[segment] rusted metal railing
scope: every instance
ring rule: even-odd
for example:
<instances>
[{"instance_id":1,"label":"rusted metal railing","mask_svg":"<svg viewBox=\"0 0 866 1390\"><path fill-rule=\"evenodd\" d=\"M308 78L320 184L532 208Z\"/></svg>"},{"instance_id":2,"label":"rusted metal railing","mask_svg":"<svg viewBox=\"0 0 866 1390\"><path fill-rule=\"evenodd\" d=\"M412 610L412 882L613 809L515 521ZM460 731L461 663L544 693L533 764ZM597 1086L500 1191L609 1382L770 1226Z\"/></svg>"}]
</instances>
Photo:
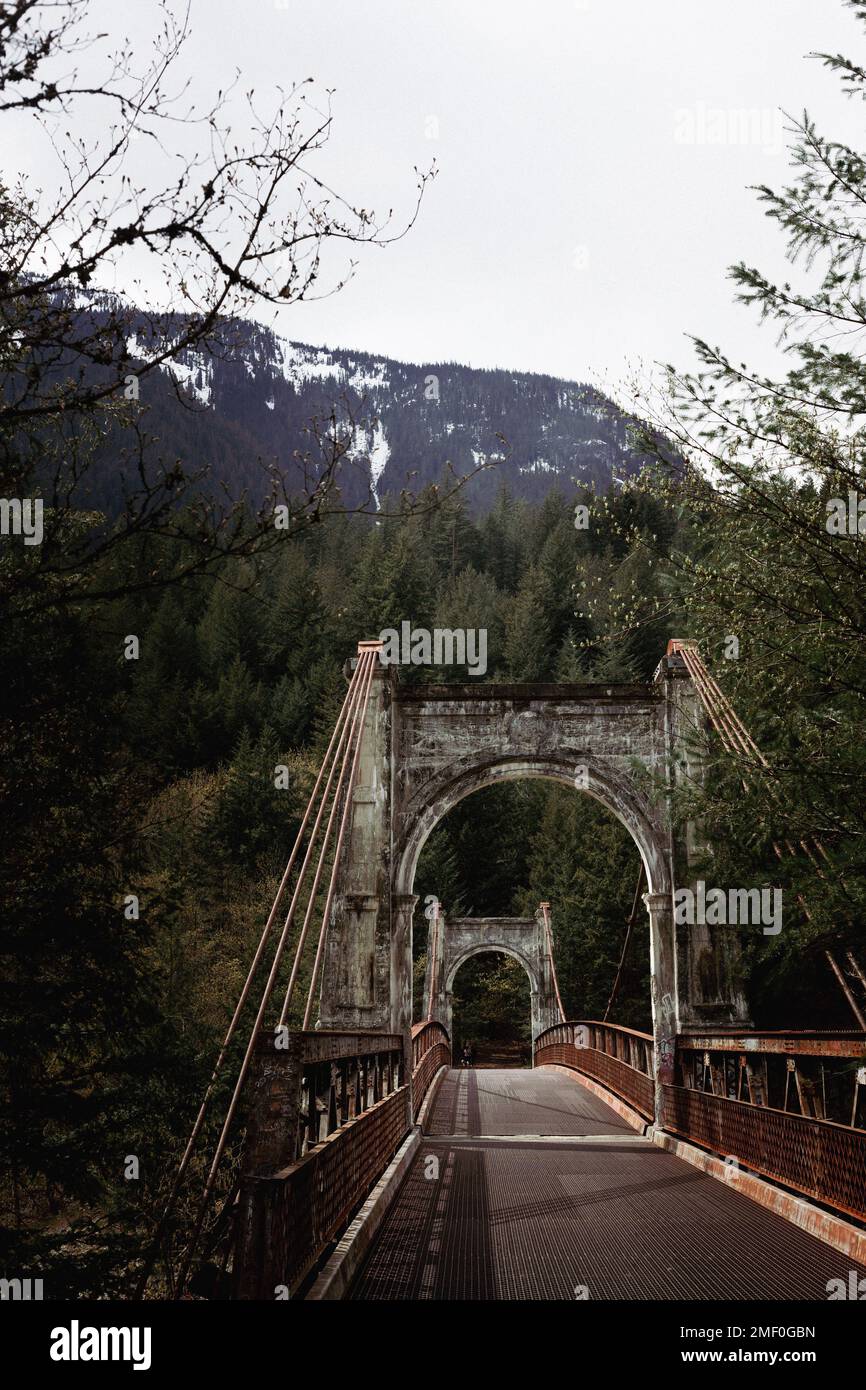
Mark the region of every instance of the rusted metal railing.
<instances>
[{"instance_id":1,"label":"rusted metal railing","mask_svg":"<svg viewBox=\"0 0 866 1390\"><path fill-rule=\"evenodd\" d=\"M534 1061L536 1066L555 1064L569 1067L597 1081L648 1119L653 1118L653 1040L651 1035L610 1024L593 1021L568 1021L554 1026L539 1034L534 1043Z\"/></svg>"},{"instance_id":2,"label":"rusted metal railing","mask_svg":"<svg viewBox=\"0 0 866 1390\"><path fill-rule=\"evenodd\" d=\"M834 1121L855 1129L866 1126L866 1032L841 1032L799 1031L744 1033L731 1029L678 1037L677 1044L677 1079L687 1088L803 1116Z\"/></svg>"},{"instance_id":3,"label":"rusted metal railing","mask_svg":"<svg viewBox=\"0 0 866 1390\"><path fill-rule=\"evenodd\" d=\"M733 1031L680 1037L677 1041L677 1082L663 1087L664 1128L843 1213L866 1220L866 1078L866 1032L832 1033L809 1032L739 1033Z\"/></svg>"},{"instance_id":4,"label":"rusted metal railing","mask_svg":"<svg viewBox=\"0 0 866 1390\"><path fill-rule=\"evenodd\" d=\"M866 1133L850 1127L675 1086L664 1085L664 1128L750 1169L857 1219L866 1219Z\"/></svg>"},{"instance_id":5,"label":"rusted metal railing","mask_svg":"<svg viewBox=\"0 0 866 1390\"><path fill-rule=\"evenodd\" d=\"M429 1020L412 1026L412 1079L413 1117L417 1119L422 1103L433 1080L440 1068L451 1064L451 1047L449 1035L443 1025L435 1021Z\"/></svg>"},{"instance_id":6,"label":"rusted metal railing","mask_svg":"<svg viewBox=\"0 0 866 1390\"><path fill-rule=\"evenodd\" d=\"M235 1298L270 1299L294 1294L374 1186L411 1126L411 1087L404 1073L404 1048L401 1034L317 1031L288 1033L284 1049L275 1048L273 1034L260 1038L258 1084L249 1125L236 1229L233 1280Z\"/></svg>"},{"instance_id":7,"label":"rusted metal railing","mask_svg":"<svg viewBox=\"0 0 866 1390\"><path fill-rule=\"evenodd\" d=\"M301 1079L300 1132L296 1155L301 1156L351 1120L356 1118L405 1084L402 1037L398 1034L333 1034L318 1031L304 1034L304 1062ZM345 1046L348 1041L352 1050L345 1055Z\"/></svg>"},{"instance_id":8,"label":"rusted metal railing","mask_svg":"<svg viewBox=\"0 0 866 1390\"><path fill-rule=\"evenodd\" d=\"M410 1081L403 1035L377 1032L295 1031L284 1035L278 1048L273 1034L263 1033L259 1040L256 1090L251 1108L234 1246L233 1286L235 1298L271 1299L296 1293L368 1195L405 1138L438 1069L451 1061L448 1033L439 1023L429 1022L412 1028Z\"/></svg>"}]
</instances>

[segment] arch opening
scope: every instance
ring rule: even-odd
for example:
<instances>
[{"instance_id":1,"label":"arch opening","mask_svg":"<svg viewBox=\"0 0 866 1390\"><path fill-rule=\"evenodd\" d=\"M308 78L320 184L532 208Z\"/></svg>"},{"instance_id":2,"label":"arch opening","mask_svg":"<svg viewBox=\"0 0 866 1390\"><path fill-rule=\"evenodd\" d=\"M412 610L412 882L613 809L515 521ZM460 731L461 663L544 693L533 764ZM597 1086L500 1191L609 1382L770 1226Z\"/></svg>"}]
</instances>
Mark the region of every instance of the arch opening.
<instances>
[{"instance_id":1,"label":"arch opening","mask_svg":"<svg viewBox=\"0 0 866 1390\"><path fill-rule=\"evenodd\" d=\"M465 798L489 786L526 779L539 779L563 784L596 800L626 828L635 844L643 864L648 892L671 894L672 890L668 848L644 798L633 783L599 759L588 756L580 766L585 769L585 785L577 785L574 759L550 755L532 758L503 756L450 768L431 780L414 799L407 829L398 848L394 889L400 894L413 893L418 862L423 848L436 826Z\"/></svg>"},{"instance_id":2,"label":"arch opening","mask_svg":"<svg viewBox=\"0 0 866 1390\"><path fill-rule=\"evenodd\" d=\"M466 789L428 832L416 861L414 923L414 1018L437 1016L447 1025L454 979L465 962L488 949L511 955L529 977L533 1037L560 1018L556 994L558 984L568 1018L602 1017L616 984L616 1005L610 1020L638 1029L651 1027L649 924L642 902L625 952L626 925L631 911L642 863L633 835L599 798L583 796L561 776L521 775L524 768L510 764L507 777L490 778L485 786ZM548 901L555 960L551 963L547 932L539 904ZM440 903L441 925L434 930L430 914L433 897ZM430 965L431 947L437 962L435 978Z\"/></svg>"},{"instance_id":3,"label":"arch opening","mask_svg":"<svg viewBox=\"0 0 866 1390\"><path fill-rule=\"evenodd\" d=\"M474 1067L492 1067L513 1068L531 1066L533 995L537 993L537 986L527 962L519 953L501 946L489 946L481 944L465 951L449 972L446 990L447 1007L450 1012L455 1065L465 1062Z\"/></svg>"}]
</instances>

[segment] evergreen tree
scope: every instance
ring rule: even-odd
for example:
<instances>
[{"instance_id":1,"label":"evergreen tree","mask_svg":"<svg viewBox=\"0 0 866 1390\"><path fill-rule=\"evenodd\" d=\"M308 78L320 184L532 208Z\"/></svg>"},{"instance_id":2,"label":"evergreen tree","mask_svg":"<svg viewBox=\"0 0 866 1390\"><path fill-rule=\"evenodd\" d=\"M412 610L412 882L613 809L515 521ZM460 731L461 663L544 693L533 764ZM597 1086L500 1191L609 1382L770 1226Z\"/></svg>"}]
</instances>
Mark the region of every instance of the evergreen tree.
<instances>
[{"instance_id":1,"label":"evergreen tree","mask_svg":"<svg viewBox=\"0 0 866 1390\"><path fill-rule=\"evenodd\" d=\"M658 471L644 486L659 502L688 515L689 533L666 556L670 587L708 661L770 764L737 769L723 756L711 767L700 812L718 856L714 871L734 883L770 881L786 892L785 929L773 942L752 943L759 1019L779 1020L808 987L811 1017L851 1024L851 1015L826 966L825 949L862 951L862 922L866 904L866 869L862 831L866 816L866 745L862 736L866 680L866 543L857 512L866 487L866 371L861 339L864 324L862 207L866 190L866 157L844 140L828 139L807 112L792 123L791 180L781 189L758 189L766 214L785 235L791 274L782 281L741 260L730 271L740 301L755 308L778 329L790 367L771 376L697 338L698 371L670 374L671 411L649 423L645 441L664 427L687 459L663 484ZM854 98L866 96L866 71L860 61L837 53L817 55ZM822 854L776 857L773 844L819 840ZM866 26L866 5L847 6Z\"/></svg>"},{"instance_id":2,"label":"evergreen tree","mask_svg":"<svg viewBox=\"0 0 866 1390\"><path fill-rule=\"evenodd\" d=\"M225 783L208 828L213 853L216 857L252 868L263 854L273 855L292 842L297 825L291 776L282 778L288 785L276 787L277 767L284 767L274 730L265 724L255 741L245 727L239 736L227 772Z\"/></svg>"},{"instance_id":3,"label":"evergreen tree","mask_svg":"<svg viewBox=\"0 0 866 1390\"><path fill-rule=\"evenodd\" d=\"M481 525L480 532L485 555L485 567L501 590L512 593L516 590L520 571L523 541L518 529L516 505L508 489L503 486L498 493L495 504Z\"/></svg>"},{"instance_id":4,"label":"evergreen tree","mask_svg":"<svg viewBox=\"0 0 866 1390\"><path fill-rule=\"evenodd\" d=\"M602 1019L613 986L640 865L633 840L615 818L586 795L556 785L547 789L544 806L530 834L526 886L516 893L516 908L524 914L534 912L540 900L550 901L557 974L568 1018ZM612 1021L641 1028L649 1025L648 926L643 914L632 944L629 972L619 994Z\"/></svg>"},{"instance_id":5,"label":"evergreen tree","mask_svg":"<svg viewBox=\"0 0 866 1390\"><path fill-rule=\"evenodd\" d=\"M505 666L509 679L516 681L543 681L551 679L556 654L554 624L552 618L554 599L550 580L539 565L532 565L524 574L510 608L507 620L504 648Z\"/></svg>"},{"instance_id":6,"label":"evergreen tree","mask_svg":"<svg viewBox=\"0 0 866 1390\"><path fill-rule=\"evenodd\" d=\"M445 582L437 598L432 621L436 626L447 629L469 629L486 632L487 671L481 674L487 680L494 680L494 673L501 668L504 652L504 640L503 601L494 581L488 574L480 574L470 566ZM468 668L454 667L444 672L438 671L432 674L432 679L462 681L473 678Z\"/></svg>"},{"instance_id":7,"label":"evergreen tree","mask_svg":"<svg viewBox=\"0 0 866 1390\"><path fill-rule=\"evenodd\" d=\"M329 619L322 599L317 575L302 547L290 544L283 548L271 579L274 591L268 602L262 625L262 644L263 658L261 674L280 680L290 676L296 678L303 684L310 670L324 655Z\"/></svg>"}]
</instances>

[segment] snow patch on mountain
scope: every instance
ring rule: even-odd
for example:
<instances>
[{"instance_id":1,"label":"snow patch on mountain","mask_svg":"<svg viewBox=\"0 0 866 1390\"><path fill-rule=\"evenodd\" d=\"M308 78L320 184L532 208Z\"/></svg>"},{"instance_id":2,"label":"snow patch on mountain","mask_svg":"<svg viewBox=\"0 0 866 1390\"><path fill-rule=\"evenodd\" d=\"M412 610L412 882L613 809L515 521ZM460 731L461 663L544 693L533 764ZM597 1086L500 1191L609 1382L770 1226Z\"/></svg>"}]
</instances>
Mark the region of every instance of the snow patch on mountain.
<instances>
[{"instance_id":1,"label":"snow patch on mountain","mask_svg":"<svg viewBox=\"0 0 866 1390\"><path fill-rule=\"evenodd\" d=\"M339 484L346 505L368 505L371 495L380 511L386 495L411 478L414 491L440 483L450 467L457 476L478 471L466 490L472 508L483 515L503 485L530 501L540 501L555 487L567 493L577 485L609 488L614 470L618 479L633 476L644 462L631 441L626 417L592 386L537 374L467 367L458 363L406 363L360 351L295 342L258 323L232 319L221 325L212 352L186 349L160 363L162 371L211 417L207 428L225 429L226 448L218 466L229 482L255 489L257 478L248 459L263 458L288 472L312 450L310 422L334 417L339 430L349 429L350 443ZM126 346L133 357L154 361L158 347L147 316L130 319ZM162 329L170 343L183 340L184 318L177 314ZM427 388L434 378L439 391L432 399Z\"/></svg>"},{"instance_id":2,"label":"snow patch on mountain","mask_svg":"<svg viewBox=\"0 0 866 1390\"><path fill-rule=\"evenodd\" d=\"M326 349L312 349L273 334L273 340L275 349L273 366L279 369L285 381L296 388L312 380L322 380L339 376L341 370L334 362L332 354Z\"/></svg>"},{"instance_id":3,"label":"snow patch on mountain","mask_svg":"<svg viewBox=\"0 0 866 1390\"><path fill-rule=\"evenodd\" d=\"M378 485L390 456L391 451L381 421L376 421L373 428L373 439L370 450L371 485L376 502L377 511L381 505L378 493Z\"/></svg>"},{"instance_id":4,"label":"snow patch on mountain","mask_svg":"<svg viewBox=\"0 0 866 1390\"><path fill-rule=\"evenodd\" d=\"M368 424L355 424L352 443L347 456L356 461L367 461L370 469L370 487L377 511L381 509L381 502L378 487L391 453L391 449L382 422L377 419Z\"/></svg>"},{"instance_id":5,"label":"snow patch on mountain","mask_svg":"<svg viewBox=\"0 0 866 1390\"><path fill-rule=\"evenodd\" d=\"M176 356L172 356L160 365L161 370L170 375L205 407L212 405L213 385L213 362L204 351L184 349ZM132 359L146 362L154 360L159 354L140 339L136 334L132 333L126 340L126 351Z\"/></svg>"}]
</instances>

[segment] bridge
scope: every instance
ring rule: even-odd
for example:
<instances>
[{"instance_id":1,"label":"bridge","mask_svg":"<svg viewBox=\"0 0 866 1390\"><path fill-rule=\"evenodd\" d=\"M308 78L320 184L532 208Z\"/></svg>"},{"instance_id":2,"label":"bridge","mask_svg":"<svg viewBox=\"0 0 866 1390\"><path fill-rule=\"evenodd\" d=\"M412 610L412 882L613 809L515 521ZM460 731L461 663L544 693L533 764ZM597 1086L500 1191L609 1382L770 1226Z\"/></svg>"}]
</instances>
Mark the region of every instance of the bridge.
<instances>
[{"instance_id":1,"label":"bridge","mask_svg":"<svg viewBox=\"0 0 866 1390\"><path fill-rule=\"evenodd\" d=\"M676 822L671 805L680 786L702 782L705 742L715 733L732 756L753 769L762 757L701 660L696 643L673 640L649 685L401 686L380 659L380 642L363 642L348 667L345 699L141 1275L142 1294L159 1261L170 1293L254 1299L826 1298L830 1280L866 1275L866 1131L863 1126L865 1032L755 1031L743 987L738 935L728 927L676 921L674 891L695 886L701 828ZM594 796L629 830L642 861L650 945L652 1033L565 1017L556 980L555 932L546 903L529 919L453 919L436 910L431 916L422 1020L412 1018L412 935L415 869L427 836L453 806L479 788L527 775L551 778ZM457 969L477 951L493 949L518 959L530 978L532 1005L532 1067L522 1070L452 1068L451 989ZM191 1232L178 1218L180 1192L195 1201Z\"/></svg>"}]
</instances>

